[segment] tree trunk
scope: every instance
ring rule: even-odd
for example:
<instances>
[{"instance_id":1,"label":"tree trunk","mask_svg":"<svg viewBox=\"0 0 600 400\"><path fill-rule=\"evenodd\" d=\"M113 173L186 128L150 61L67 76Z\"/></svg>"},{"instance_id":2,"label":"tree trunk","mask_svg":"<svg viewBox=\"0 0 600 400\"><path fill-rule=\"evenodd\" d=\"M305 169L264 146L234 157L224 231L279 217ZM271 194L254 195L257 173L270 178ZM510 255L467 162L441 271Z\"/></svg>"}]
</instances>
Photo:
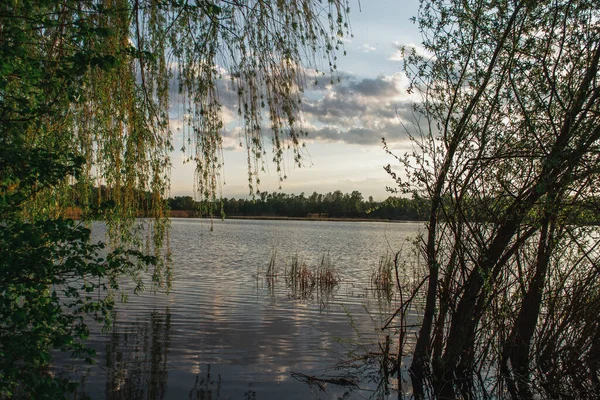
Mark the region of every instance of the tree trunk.
<instances>
[{"instance_id":1,"label":"tree trunk","mask_svg":"<svg viewBox=\"0 0 600 400\"><path fill-rule=\"evenodd\" d=\"M549 263L549 257L552 238L552 232L548 233L549 225L547 221L543 224L540 234L535 274L523 299L522 305L508 340L503 347L502 373L505 377L511 396L515 399L532 399L533 395L530 386L530 350L532 338L536 327L542 300L542 294ZM512 368L512 375L508 365L509 361Z\"/></svg>"}]
</instances>

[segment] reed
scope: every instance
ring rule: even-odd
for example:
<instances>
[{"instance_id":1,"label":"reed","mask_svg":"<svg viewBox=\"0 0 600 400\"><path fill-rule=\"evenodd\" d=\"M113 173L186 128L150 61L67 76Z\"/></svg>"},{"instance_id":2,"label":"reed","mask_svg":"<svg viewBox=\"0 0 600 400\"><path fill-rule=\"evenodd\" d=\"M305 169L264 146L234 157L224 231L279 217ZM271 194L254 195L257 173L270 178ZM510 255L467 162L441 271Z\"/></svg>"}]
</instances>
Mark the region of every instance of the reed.
<instances>
[{"instance_id":1,"label":"reed","mask_svg":"<svg viewBox=\"0 0 600 400\"><path fill-rule=\"evenodd\" d=\"M321 259L320 265L317 267L316 276L317 285L323 289L327 288L331 288L335 286L339 283L339 276L335 268L330 256L329 252L326 253L328 254L324 254Z\"/></svg>"},{"instance_id":2,"label":"reed","mask_svg":"<svg viewBox=\"0 0 600 400\"><path fill-rule=\"evenodd\" d=\"M296 254L291 257L289 273L288 271L286 278L289 286L296 290L299 290L303 292L312 289L316 284L315 274L299 256L300 255Z\"/></svg>"},{"instance_id":3,"label":"reed","mask_svg":"<svg viewBox=\"0 0 600 400\"><path fill-rule=\"evenodd\" d=\"M334 288L339 284L340 279L329 253L323 254L318 265L311 267L297 254L293 255L289 260L283 271L283 275L287 286L292 292L292 297L307 298L312 295L314 289L318 289L318 295L324 295L330 296ZM277 278L281 276L282 271L277 265L277 254L276 250L272 250L270 254L269 262L265 272L265 276L270 290L272 290Z\"/></svg>"},{"instance_id":4,"label":"reed","mask_svg":"<svg viewBox=\"0 0 600 400\"><path fill-rule=\"evenodd\" d=\"M371 283L374 288L380 290L390 292L393 290L395 284L394 277L394 257L389 253L385 255L380 257L378 267L373 270L371 276Z\"/></svg>"},{"instance_id":5,"label":"reed","mask_svg":"<svg viewBox=\"0 0 600 400\"><path fill-rule=\"evenodd\" d=\"M266 273L266 277L270 278L275 277L277 276L276 263L277 250L276 249L272 249L270 255L270 260L267 269Z\"/></svg>"}]
</instances>

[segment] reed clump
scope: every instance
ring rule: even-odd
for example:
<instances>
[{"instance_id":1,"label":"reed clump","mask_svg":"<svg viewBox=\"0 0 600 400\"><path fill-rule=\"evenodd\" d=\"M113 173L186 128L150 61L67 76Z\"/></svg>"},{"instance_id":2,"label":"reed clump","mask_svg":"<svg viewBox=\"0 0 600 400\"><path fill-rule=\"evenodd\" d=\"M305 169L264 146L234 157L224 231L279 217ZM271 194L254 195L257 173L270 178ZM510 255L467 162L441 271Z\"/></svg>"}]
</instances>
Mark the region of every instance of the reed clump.
<instances>
[{"instance_id":1,"label":"reed clump","mask_svg":"<svg viewBox=\"0 0 600 400\"><path fill-rule=\"evenodd\" d=\"M287 284L294 289L304 292L313 288L317 282L315 276L315 274L301 258L296 254L291 258L289 271L286 276Z\"/></svg>"},{"instance_id":2,"label":"reed clump","mask_svg":"<svg viewBox=\"0 0 600 400\"><path fill-rule=\"evenodd\" d=\"M395 265L393 256L389 253L385 255L380 257L378 265L372 272L371 277L371 283L374 288L380 290L390 292L393 290L395 284L394 277L394 269Z\"/></svg>"},{"instance_id":3,"label":"reed clump","mask_svg":"<svg viewBox=\"0 0 600 400\"><path fill-rule=\"evenodd\" d=\"M331 288L335 286L339 283L339 277L330 256L329 252L328 252L322 256L320 264L317 268L316 273L316 277L317 283L320 288Z\"/></svg>"},{"instance_id":4,"label":"reed clump","mask_svg":"<svg viewBox=\"0 0 600 400\"><path fill-rule=\"evenodd\" d=\"M340 279L330 255L328 252L322 256L318 265L311 267L297 254L293 255L285 267L283 274L287 285L295 294L304 297L310 295L315 288L321 291L330 291L339 284ZM274 249L270 255L269 263L266 269L265 275L268 281L271 282L281 275L281 269L277 265L277 254Z\"/></svg>"}]
</instances>

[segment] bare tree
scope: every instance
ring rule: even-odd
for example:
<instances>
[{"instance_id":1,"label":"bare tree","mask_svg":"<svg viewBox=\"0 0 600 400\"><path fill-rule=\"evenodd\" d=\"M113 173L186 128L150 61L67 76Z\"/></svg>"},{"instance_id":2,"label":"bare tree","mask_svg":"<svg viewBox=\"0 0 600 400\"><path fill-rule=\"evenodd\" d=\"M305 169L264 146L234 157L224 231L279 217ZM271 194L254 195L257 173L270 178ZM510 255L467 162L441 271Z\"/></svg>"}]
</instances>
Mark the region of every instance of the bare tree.
<instances>
[{"instance_id":1,"label":"bare tree","mask_svg":"<svg viewBox=\"0 0 600 400\"><path fill-rule=\"evenodd\" d=\"M423 1L418 19L423 37L424 51L406 49L405 70L412 82L411 89L423 97L415 106L419 130L413 138L414 151L398 159L405 165L408 181L396 178L404 190L432 199L422 251L428 266L428 284L424 294L425 308L410 370L415 397L423 398L426 393L438 398L505 396L532 398L535 393L558 394L542 379L541 369L565 372L578 362L587 367L586 372L574 375L570 383L585 389L598 381L598 367L590 353L599 346L594 341L597 324L585 317L595 306L578 304L586 310L576 312L563 298L580 299L582 292L596 293L595 275L598 261L595 229L585 227L585 216L596 205L600 135L600 93L598 65L600 54L600 9L594 1ZM582 342L581 354L559 361L548 359L566 345L559 338L574 335ZM560 332L544 321L558 317L565 325ZM572 248L580 249L574 253L564 250Z\"/></svg>"}]
</instances>

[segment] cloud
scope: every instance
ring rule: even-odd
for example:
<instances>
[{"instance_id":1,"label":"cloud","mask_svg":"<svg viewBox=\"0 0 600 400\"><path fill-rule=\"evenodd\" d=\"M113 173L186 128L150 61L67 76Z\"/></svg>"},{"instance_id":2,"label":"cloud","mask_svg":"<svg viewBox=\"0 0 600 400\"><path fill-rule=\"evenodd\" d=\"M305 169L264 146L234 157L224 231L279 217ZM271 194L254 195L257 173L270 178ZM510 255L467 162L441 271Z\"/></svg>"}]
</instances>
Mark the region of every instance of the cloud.
<instances>
[{"instance_id":1,"label":"cloud","mask_svg":"<svg viewBox=\"0 0 600 400\"><path fill-rule=\"evenodd\" d=\"M370 53L376 51L376 47L372 46L369 44L364 44L360 46L359 46L357 50L362 53Z\"/></svg>"},{"instance_id":2,"label":"cloud","mask_svg":"<svg viewBox=\"0 0 600 400\"><path fill-rule=\"evenodd\" d=\"M390 55L388 59L392 61L403 61L407 55L413 52L417 55L422 57L426 59L431 59L435 58L435 55L429 51L425 49L422 45L418 45L413 43L406 43L406 44L396 41L394 44L395 51Z\"/></svg>"},{"instance_id":3,"label":"cloud","mask_svg":"<svg viewBox=\"0 0 600 400\"><path fill-rule=\"evenodd\" d=\"M388 97L392 97L399 94L399 91L395 84L392 80L388 80L383 77L378 77L374 79L364 79L358 82L350 84L347 88L357 94L365 96Z\"/></svg>"},{"instance_id":4,"label":"cloud","mask_svg":"<svg viewBox=\"0 0 600 400\"><path fill-rule=\"evenodd\" d=\"M305 142L336 142L369 146L380 146L383 136L390 144L405 141L407 137L407 129L411 128L415 119L413 108L414 99L406 92L407 80L403 73L396 73L390 76L380 75L374 78L362 78L343 72L339 73L340 82L331 83L329 78L308 70L306 82L308 87L302 102L300 122L296 127L308 132ZM222 116L225 126L222 134L224 150L244 150L246 145L244 131L237 113L238 102L236 92L226 77L216 83L222 102ZM183 116L188 114L180 101L177 106L173 106L171 114L172 127L181 127L183 123ZM269 121L268 112L265 108L262 130L265 147L269 147L272 136ZM176 145L182 146L176 136ZM316 81L317 85L311 85Z\"/></svg>"},{"instance_id":5,"label":"cloud","mask_svg":"<svg viewBox=\"0 0 600 400\"><path fill-rule=\"evenodd\" d=\"M407 140L407 129L413 126L415 118L413 111L413 99L406 93L406 79L403 74L398 73L391 76L385 76L381 75L375 78L369 78L359 79L353 76L344 74L340 83L328 86L315 98L305 98L302 106L304 127L308 133L308 141L339 142L362 145L379 145L383 136L391 143Z\"/></svg>"},{"instance_id":6,"label":"cloud","mask_svg":"<svg viewBox=\"0 0 600 400\"><path fill-rule=\"evenodd\" d=\"M386 141L391 142L403 141L407 139L405 128L399 123L390 123L372 127L364 127L358 126L345 129L338 127L340 126L327 125L320 127L309 127L307 130L308 136L307 140L312 140L320 142L343 142L349 144L353 144L369 146L377 146L381 145L382 140L385 136Z\"/></svg>"}]
</instances>

